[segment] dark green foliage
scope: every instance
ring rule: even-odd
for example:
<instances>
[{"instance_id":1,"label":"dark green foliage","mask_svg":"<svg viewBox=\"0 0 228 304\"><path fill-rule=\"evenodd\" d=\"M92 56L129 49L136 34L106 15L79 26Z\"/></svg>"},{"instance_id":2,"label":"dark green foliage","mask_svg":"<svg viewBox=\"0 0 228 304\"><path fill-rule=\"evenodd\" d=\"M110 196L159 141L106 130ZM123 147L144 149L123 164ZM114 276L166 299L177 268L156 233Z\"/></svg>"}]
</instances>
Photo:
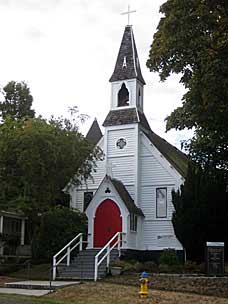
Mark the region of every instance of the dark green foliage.
<instances>
[{"instance_id":1,"label":"dark green foliage","mask_svg":"<svg viewBox=\"0 0 228 304\"><path fill-rule=\"evenodd\" d=\"M224 177L224 173L218 170L216 171L203 170L199 167L191 165L189 168L187 177L184 186L181 187L181 191L173 192L172 196L175 209L175 213L173 215L173 222L176 235L186 250L187 258L194 261L200 262L204 260L206 241L219 241L228 242L228 230L227 226L228 210L228 194L226 191L226 178Z\"/></svg>"},{"instance_id":2,"label":"dark green foliage","mask_svg":"<svg viewBox=\"0 0 228 304\"><path fill-rule=\"evenodd\" d=\"M93 170L95 160L101 157L102 153L87 141L78 131L77 127L68 120L64 119L54 119L47 121L41 118L30 118L17 120L7 117L4 123L0 125L0 209L7 210L21 210L28 218L28 224L30 236L28 240L33 241L35 236L38 232L39 223L40 219L39 215L44 213L57 205L67 205L66 200L63 196L62 189L67 190L73 184L78 184L84 179L88 178Z\"/></svg>"},{"instance_id":3,"label":"dark green foliage","mask_svg":"<svg viewBox=\"0 0 228 304\"><path fill-rule=\"evenodd\" d=\"M0 125L0 206L4 209L12 207L22 209L28 216L44 212L55 205L56 201L60 198L61 192L67 185L70 180L74 183L79 183L81 178L87 178L90 174L95 160L98 155L97 151L92 152L93 148L77 130L71 128L62 120L48 122L40 118L24 120L15 120L7 119L4 124Z\"/></svg>"},{"instance_id":4,"label":"dark green foliage","mask_svg":"<svg viewBox=\"0 0 228 304\"><path fill-rule=\"evenodd\" d=\"M0 111L2 119L5 120L7 116L10 116L11 118L18 119L29 117L31 118L35 116L35 112L31 109L33 100L33 98L30 92L30 90L25 82L19 82L11 81L3 88L2 92L1 92L4 98L4 100L0 102Z\"/></svg>"},{"instance_id":5,"label":"dark green foliage","mask_svg":"<svg viewBox=\"0 0 228 304\"><path fill-rule=\"evenodd\" d=\"M87 220L86 215L77 211L73 211L68 208L56 208L49 211L44 214L41 219L41 223L38 235L36 241L33 245L36 249L34 258L37 260L47 261L51 261L51 258L71 240L79 233L86 233L87 229Z\"/></svg>"},{"instance_id":6,"label":"dark green foliage","mask_svg":"<svg viewBox=\"0 0 228 304\"><path fill-rule=\"evenodd\" d=\"M164 264L170 266L179 264L178 257L177 259L176 251L173 249L165 249L161 254L159 260L159 264Z\"/></svg>"},{"instance_id":7,"label":"dark green foliage","mask_svg":"<svg viewBox=\"0 0 228 304\"><path fill-rule=\"evenodd\" d=\"M189 149L194 160L206 166L228 168L228 65L228 4L227 0L216 1L208 0L168 0L161 6L160 10L163 15L159 23L157 32L155 33L148 60L147 65L150 70L159 73L161 80L164 80L173 73L182 73L181 82L185 87L187 91L183 98L183 102L182 106L174 110L167 119L167 130L173 128L181 130L185 128L189 129L194 128L195 132L194 138L185 147Z\"/></svg>"}]
</instances>

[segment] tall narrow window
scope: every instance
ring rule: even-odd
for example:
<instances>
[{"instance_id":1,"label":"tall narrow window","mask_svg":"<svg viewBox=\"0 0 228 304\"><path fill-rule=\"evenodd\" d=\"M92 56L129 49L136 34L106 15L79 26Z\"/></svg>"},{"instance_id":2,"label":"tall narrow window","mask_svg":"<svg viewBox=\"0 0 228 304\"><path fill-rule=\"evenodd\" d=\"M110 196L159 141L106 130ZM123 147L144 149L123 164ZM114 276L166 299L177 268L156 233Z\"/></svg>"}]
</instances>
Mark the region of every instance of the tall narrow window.
<instances>
[{"instance_id":1,"label":"tall narrow window","mask_svg":"<svg viewBox=\"0 0 228 304\"><path fill-rule=\"evenodd\" d=\"M85 211L93 197L93 192L84 192L84 211Z\"/></svg>"},{"instance_id":2,"label":"tall narrow window","mask_svg":"<svg viewBox=\"0 0 228 304\"><path fill-rule=\"evenodd\" d=\"M118 107L124 106L128 106L129 104L129 93L128 89L127 89L125 84L123 83L119 92L118 93Z\"/></svg>"},{"instance_id":3,"label":"tall narrow window","mask_svg":"<svg viewBox=\"0 0 228 304\"><path fill-rule=\"evenodd\" d=\"M130 216L130 231L137 232L137 216L135 214L131 213Z\"/></svg>"},{"instance_id":4,"label":"tall narrow window","mask_svg":"<svg viewBox=\"0 0 228 304\"><path fill-rule=\"evenodd\" d=\"M156 191L156 217L159 218L166 218L167 216L167 188L157 188Z\"/></svg>"},{"instance_id":5,"label":"tall narrow window","mask_svg":"<svg viewBox=\"0 0 228 304\"><path fill-rule=\"evenodd\" d=\"M138 106L141 106L141 92L139 88L138 93Z\"/></svg>"}]
</instances>

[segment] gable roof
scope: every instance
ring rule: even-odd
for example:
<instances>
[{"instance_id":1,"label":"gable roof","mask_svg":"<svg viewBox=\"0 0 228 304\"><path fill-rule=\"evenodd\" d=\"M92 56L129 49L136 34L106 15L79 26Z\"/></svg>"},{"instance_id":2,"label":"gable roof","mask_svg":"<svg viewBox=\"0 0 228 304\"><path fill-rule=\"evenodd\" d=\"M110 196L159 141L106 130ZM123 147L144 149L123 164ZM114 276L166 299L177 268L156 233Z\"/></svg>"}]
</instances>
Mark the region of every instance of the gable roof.
<instances>
[{"instance_id":1,"label":"gable roof","mask_svg":"<svg viewBox=\"0 0 228 304\"><path fill-rule=\"evenodd\" d=\"M132 27L131 25L127 25L124 32L117 59L113 74L112 75L110 79L110 82L116 81L136 78L137 79L143 84L145 84L145 82L142 75L138 56L137 50L134 38Z\"/></svg>"},{"instance_id":2,"label":"gable roof","mask_svg":"<svg viewBox=\"0 0 228 304\"><path fill-rule=\"evenodd\" d=\"M139 121L136 108L125 108L127 109L123 109L111 110L108 114L103 124L104 127L111 126L128 124L135 123L139 122Z\"/></svg>"},{"instance_id":3,"label":"gable roof","mask_svg":"<svg viewBox=\"0 0 228 304\"><path fill-rule=\"evenodd\" d=\"M97 118L95 118L86 136L86 139L91 142L95 144L96 145L102 137L103 135L100 128L98 123L96 119Z\"/></svg>"},{"instance_id":4,"label":"gable roof","mask_svg":"<svg viewBox=\"0 0 228 304\"><path fill-rule=\"evenodd\" d=\"M136 108L129 108L125 109L120 109L110 111L107 116L103 124L104 127L128 124L137 123L141 126L142 130L146 136L150 141L160 152L169 162L181 175L181 176L186 177L189 160L188 156L186 154L179 150L174 146L169 143L164 139L152 131L148 122L145 115Z\"/></svg>"},{"instance_id":5,"label":"gable roof","mask_svg":"<svg viewBox=\"0 0 228 304\"><path fill-rule=\"evenodd\" d=\"M130 213L133 213L144 217L142 210L135 205L134 201L127 190L122 182L114 178L109 177L111 176L106 175L106 178L110 180L124 203Z\"/></svg>"},{"instance_id":6,"label":"gable roof","mask_svg":"<svg viewBox=\"0 0 228 304\"><path fill-rule=\"evenodd\" d=\"M187 176L187 172L189 161L189 159L187 155L158 135L152 131L148 122L144 114L139 112L139 116L140 124L143 128L143 132L150 141L159 151L167 160L177 171L177 172L181 174L181 176L185 177Z\"/></svg>"},{"instance_id":7,"label":"gable roof","mask_svg":"<svg viewBox=\"0 0 228 304\"><path fill-rule=\"evenodd\" d=\"M151 132L144 132L144 133L150 141L160 152L168 161L181 175L181 176L185 177L187 176L187 172L189 160L188 156L174 146L169 143L164 139L159 136L151 130L149 131Z\"/></svg>"}]
</instances>

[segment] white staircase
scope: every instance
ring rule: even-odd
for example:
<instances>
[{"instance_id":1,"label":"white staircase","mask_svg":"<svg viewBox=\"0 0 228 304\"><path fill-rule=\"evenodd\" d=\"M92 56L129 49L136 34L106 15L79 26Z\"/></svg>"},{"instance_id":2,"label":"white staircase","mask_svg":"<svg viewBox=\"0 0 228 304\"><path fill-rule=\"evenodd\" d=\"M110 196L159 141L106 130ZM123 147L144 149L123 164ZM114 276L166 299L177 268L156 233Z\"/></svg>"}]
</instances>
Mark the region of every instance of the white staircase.
<instances>
[{"instance_id":1,"label":"white staircase","mask_svg":"<svg viewBox=\"0 0 228 304\"><path fill-rule=\"evenodd\" d=\"M109 264L119 257L121 252L122 238L122 233L118 232L112 238L103 248L89 249L83 249L83 243L87 243L83 239L82 233L79 234L53 257L53 280L58 279L73 279L71 280L80 279L95 280L103 278L109 271Z\"/></svg>"}]
</instances>

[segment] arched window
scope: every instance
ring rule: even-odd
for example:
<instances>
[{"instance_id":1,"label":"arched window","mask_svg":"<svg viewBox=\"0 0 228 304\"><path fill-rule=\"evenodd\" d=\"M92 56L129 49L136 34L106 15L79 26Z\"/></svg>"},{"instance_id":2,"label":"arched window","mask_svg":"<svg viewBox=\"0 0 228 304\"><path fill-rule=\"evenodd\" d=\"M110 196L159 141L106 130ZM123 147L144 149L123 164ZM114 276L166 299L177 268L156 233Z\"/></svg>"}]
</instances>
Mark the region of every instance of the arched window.
<instances>
[{"instance_id":1,"label":"arched window","mask_svg":"<svg viewBox=\"0 0 228 304\"><path fill-rule=\"evenodd\" d=\"M139 88L138 93L138 106L141 106L141 92Z\"/></svg>"},{"instance_id":2,"label":"arched window","mask_svg":"<svg viewBox=\"0 0 228 304\"><path fill-rule=\"evenodd\" d=\"M129 104L129 93L128 89L127 89L125 84L123 83L120 90L119 89L118 96L118 107L124 106L128 106Z\"/></svg>"}]
</instances>

